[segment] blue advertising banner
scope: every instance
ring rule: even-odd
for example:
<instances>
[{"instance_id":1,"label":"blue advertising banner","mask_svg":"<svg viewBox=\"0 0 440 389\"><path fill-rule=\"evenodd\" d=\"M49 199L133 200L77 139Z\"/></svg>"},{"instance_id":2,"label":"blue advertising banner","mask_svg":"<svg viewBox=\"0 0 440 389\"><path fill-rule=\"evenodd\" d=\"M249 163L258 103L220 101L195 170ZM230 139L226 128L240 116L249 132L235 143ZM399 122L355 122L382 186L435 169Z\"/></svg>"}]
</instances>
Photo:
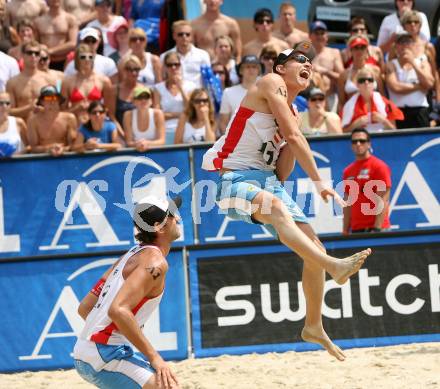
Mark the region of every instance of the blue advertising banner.
<instances>
[{"instance_id":1,"label":"blue advertising banner","mask_svg":"<svg viewBox=\"0 0 440 389\"><path fill-rule=\"evenodd\" d=\"M438 228L440 224L440 206L439 202L440 184L440 160L438 156L440 148L440 134L436 132L386 134L373 136L372 143L374 155L386 162L390 167L392 174L392 185L390 201L390 218L393 230L415 230L427 228ZM227 218L214 203L218 173L203 171L201 165L205 148L194 149L195 181L195 191L199 208L195 213L203 228L199 228L199 241L203 243L261 240L273 238L263 226L247 224ZM331 201L326 204L319 197L311 181L297 164L292 175L284 185L309 218L310 223L319 234L339 234L342 230L342 209ZM344 168L354 161L354 157L349 139L337 137L324 139L314 138L309 141L322 178L329 181L342 194L343 190L341 181Z\"/></svg>"},{"instance_id":2,"label":"blue advertising banner","mask_svg":"<svg viewBox=\"0 0 440 389\"><path fill-rule=\"evenodd\" d=\"M76 155L59 158L45 158L8 160L0 162L0 257L17 257L43 255L61 255L71 253L98 252L127 249L134 244L131 214L132 204L148 194L163 195L177 193L183 197L183 204L180 212L182 220L182 237L175 243L180 246L193 243L193 227L191 215L191 182L188 149L173 149L175 150L149 151L147 156L135 153L101 154Z\"/></svg>"},{"instance_id":3,"label":"blue advertising banner","mask_svg":"<svg viewBox=\"0 0 440 389\"><path fill-rule=\"evenodd\" d=\"M192 315L193 346L195 357L211 357L226 354L235 354L315 350L319 348L316 344L303 342L300 336L306 313L306 299L302 284L302 260L283 245L258 245L241 247L230 247L212 250L190 250L189 263ZM322 310L324 328L335 343L344 348L380 346L408 343L440 341L439 317L440 307L440 268L438 262L440 251L440 236L426 232L426 235L408 236L391 236L375 239L357 239L324 242L330 254L339 257L346 256L361 248L372 247L373 252L359 272L343 285L339 285L329 278L325 283Z\"/></svg>"},{"instance_id":4,"label":"blue advertising banner","mask_svg":"<svg viewBox=\"0 0 440 389\"><path fill-rule=\"evenodd\" d=\"M0 302L1 321L0 346L0 371L4 372L11 371L36 369L73 368L73 360L71 355L75 341L82 329L84 322L77 313L78 304L109 266L113 264L117 257L95 257L84 259L72 259L3 263L0 264L0 288L2 295ZM144 327L144 333L165 359L184 359L188 357L188 325L187 318L185 274L186 270L181 250L170 252L167 258L169 265L164 296L159 307Z\"/></svg>"}]
</instances>

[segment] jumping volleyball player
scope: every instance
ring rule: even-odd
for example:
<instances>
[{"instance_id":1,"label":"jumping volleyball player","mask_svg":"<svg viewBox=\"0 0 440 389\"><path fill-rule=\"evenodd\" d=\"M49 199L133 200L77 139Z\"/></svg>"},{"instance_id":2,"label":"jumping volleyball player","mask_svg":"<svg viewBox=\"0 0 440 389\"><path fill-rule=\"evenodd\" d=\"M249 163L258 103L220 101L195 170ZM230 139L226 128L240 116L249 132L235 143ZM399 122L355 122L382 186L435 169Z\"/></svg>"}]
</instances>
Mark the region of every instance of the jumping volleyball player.
<instances>
[{"instance_id":1,"label":"jumping volleyball player","mask_svg":"<svg viewBox=\"0 0 440 389\"><path fill-rule=\"evenodd\" d=\"M326 186L322 181L307 141L299 129L297 111L291 108L293 100L299 92L307 88L312 72L312 60L316 54L310 42L304 41L279 54L273 65L274 73L267 74L249 89L240 106L231 119L225 134L204 155L202 167L207 170L219 172L221 177L218 184L216 201L220 208L226 210L229 217L252 223L265 224L274 236L300 256L304 262L302 279L306 303L306 320L301 335L304 340L322 345L328 352L339 360L344 360L345 356L341 349L331 341L324 329L322 323L321 311L325 278L325 270L339 284L345 283L351 275L356 273L371 253L371 249L367 249L346 258L340 259L327 255L325 249L308 223L306 216L288 194L282 184L291 173L296 159L314 183L319 194L327 202L331 196L344 207L344 202L332 188Z\"/></svg>"}]
</instances>

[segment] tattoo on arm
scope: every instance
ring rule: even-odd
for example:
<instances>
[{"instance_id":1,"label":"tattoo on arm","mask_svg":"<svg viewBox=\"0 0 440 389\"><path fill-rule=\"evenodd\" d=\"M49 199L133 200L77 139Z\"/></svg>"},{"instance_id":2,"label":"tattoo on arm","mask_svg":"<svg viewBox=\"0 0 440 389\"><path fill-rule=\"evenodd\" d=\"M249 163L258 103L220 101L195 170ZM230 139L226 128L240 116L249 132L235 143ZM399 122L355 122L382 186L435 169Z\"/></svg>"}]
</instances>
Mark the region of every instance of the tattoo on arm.
<instances>
[{"instance_id":1,"label":"tattoo on arm","mask_svg":"<svg viewBox=\"0 0 440 389\"><path fill-rule=\"evenodd\" d=\"M280 95L286 98L287 98L287 91L286 87L282 86L278 87L275 93L275 94Z\"/></svg>"},{"instance_id":2,"label":"tattoo on arm","mask_svg":"<svg viewBox=\"0 0 440 389\"><path fill-rule=\"evenodd\" d=\"M162 272L160 268L158 267L149 267L145 269L150 273L153 278L154 281L162 275Z\"/></svg>"}]
</instances>

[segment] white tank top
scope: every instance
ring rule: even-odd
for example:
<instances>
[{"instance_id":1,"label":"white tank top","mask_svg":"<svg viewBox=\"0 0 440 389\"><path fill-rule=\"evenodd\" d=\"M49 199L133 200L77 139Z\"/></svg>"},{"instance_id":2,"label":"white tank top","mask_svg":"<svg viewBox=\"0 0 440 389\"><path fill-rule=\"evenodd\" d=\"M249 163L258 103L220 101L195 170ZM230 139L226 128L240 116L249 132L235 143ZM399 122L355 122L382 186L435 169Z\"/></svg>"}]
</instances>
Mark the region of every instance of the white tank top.
<instances>
[{"instance_id":1,"label":"white tank top","mask_svg":"<svg viewBox=\"0 0 440 389\"><path fill-rule=\"evenodd\" d=\"M191 123L187 122L185 124L183 138L183 142L185 143L189 143L200 142L205 141L206 130L204 126L200 128L194 128Z\"/></svg>"},{"instance_id":2,"label":"white tank top","mask_svg":"<svg viewBox=\"0 0 440 389\"><path fill-rule=\"evenodd\" d=\"M97 302L88 316L83 330L79 339L88 340L96 343L112 345L130 344L130 342L120 333L115 325L108 316L108 311L112 302L124 283L123 272L124 266L131 257L146 248L160 249L155 246L143 246L137 245L130 249L121 260L107 279L103 287ZM163 293L156 297L149 299L144 297L132 311L139 326L143 326L160 303Z\"/></svg>"},{"instance_id":3,"label":"white tank top","mask_svg":"<svg viewBox=\"0 0 440 389\"><path fill-rule=\"evenodd\" d=\"M348 70L347 78L345 83L344 90L347 95L349 95L358 92L358 88L356 84L352 81L351 76L352 78L352 70L351 66Z\"/></svg>"},{"instance_id":4,"label":"white tank top","mask_svg":"<svg viewBox=\"0 0 440 389\"><path fill-rule=\"evenodd\" d=\"M144 68L140 70L138 77L138 82L148 86L154 86L155 82L155 78L152 61L151 57L151 53L147 52L145 54L145 58L146 64Z\"/></svg>"},{"instance_id":5,"label":"white tank top","mask_svg":"<svg viewBox=\"0 0 440 389\"><path fill-rule=\"evenodd\" d=\"M154 110L149 107L149 125L147 129L143 131L139 131L138 120L138 109L136 108L132 110L132 121L133 137L135 141L143 139L148 140L156 140L156 128L154 120Z\"/></svg>"},{"instance_id":6,"label":"white tank top","mask_svg":"<svg viewBox=\"0 0 440 389\"><path fill-rule=\"evenodd\" d=\"M12 116L8 116L7 118L8 122L8 126L5 132L0 132L0 143L6 143L10 144L15 147L16 151L21 151L23 147L23 146L18 128L16 118Z\"/></svg>"},{"instance_id":7,"label":"white tank top","mask_svg":"<svg viewBox=\"0 0 440 389\"><path fill-rule=\"evenodd\" d=\"M396 93L389 89L390 100L394 102L397 107L428 107L429 105L427 100L426 95L423 91L418 90L407 94L402 94ZM395 67L396 71L397 80L406 83L419 83L418 77L416 72L413 67L410 70L404 69L400 66L398 59L393 59L392 62ZM425 53L423 55L415 59L417 62L421 63L427 60Z\"/></svg>"},{"instance_id":8,"label":"white tank top","mask_svg":"<svg viewBox=\"0 0 440 389\"><path fill-rule=\"evenodd\" d=\"M212 171L224 168L235 170L247 170L254 169L270 171L275 169L276 164L281 148L285 142L279 131L278 126L273 115L254 111L244 107L240 106L235 112L230 121L225 134L204 154L202 165L203 169Z\"/></svg>"}]
</instances>

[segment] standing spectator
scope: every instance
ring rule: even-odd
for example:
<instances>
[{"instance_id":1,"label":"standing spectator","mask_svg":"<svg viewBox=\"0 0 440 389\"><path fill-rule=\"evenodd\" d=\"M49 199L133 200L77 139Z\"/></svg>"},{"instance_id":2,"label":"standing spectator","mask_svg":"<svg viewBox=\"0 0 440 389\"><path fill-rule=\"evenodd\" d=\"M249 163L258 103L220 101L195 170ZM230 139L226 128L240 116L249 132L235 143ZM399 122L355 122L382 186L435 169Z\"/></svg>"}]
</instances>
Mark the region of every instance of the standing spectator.
<instances>
[{"instance_id":1,"label":"standing spectator","mask_svg":"<svg viewBox=\"0 0 440 389\"><path fill-rule=\"evenodd\" d=\"M138 75L138 81L146 86L151 86L162 81L162 68L160 60L158 56L146 51L147 45L147 36L144 30L140 28L136 28L129 30L129 47L132 54L138 57L141 62L141 69Z\"/></svg>"},{"instance_id":2,"label":"standing spectator","mask_svg":"<svg viewBox=\"0 0 440 389\"><path fill-rule=\"evenodd\" d=\"M365 128L357 128L352 131L351 136L352 150L355 156L356 161L345 168L343 174L345 198L350 205L343 208L343 234L362 232L378 232L384 229L390 229L389 210L389 200L391 185L391 172L387 164L378 158L372 155L370 135Z\"/></svg>"},{"instance_id":3,"label":"standing spectator","mask_svg":"<svg viewBox=\"0 0 440 389\"><path fill-rule=\"evenodd\" d=\"M101 38L100 33L96 28L91 27L87 27L80 31L79 36L80 42L89 46L94 54L94 71L99 74L108 77L113 82L111 83L116 83L118 78L118 71L116 65L113 60L109 58L97 53ZM64 72L66 76L74 75L76 72L74 61L68 63Z\"/></svg>"},{"instance_id":4,"label":"standing spectator","mask_svg":"<svg viewBox=\"0 0 440 389\"><path fill-rule=\"evenodd\" d=\"M320 20L313 22L310 26L310 39L316 52L316 55L313 61L313 65L314 71L321 74L323 81L323 90L326 94L328 104L331 111L334 111L336 107L337 95L337 82L344 69L340 52L338 49L328 47L328 30L326 24Z\"/></svg>"},{"instance_id":5,"label":"standing spectator","mask_svg":"<svg viewBox=\"0 0 440 389\"><path fill-rule=\"evenodd\" d=\"M6 8L9 19L9 25L14 26L22 19L27 19L33 22L35 21L37 17L41 16L46 13L48 9L45 0L12 0L7 3Z\"/></svg>"},{"instance_id":6,"label":"standing spectator","mask_svg":"<svg viewBox=\"0 0 440 389\"><path fill-rule=\"evenodd\" d=\"M76 151L93 150L114 151L120 149L121 145L118 141L118 132L116 124L107 118L105 106L99 101L92 101L87 109L89 120L81 125L79 129L77 139L74 146Z\"/></svg>"},{"instance_id":7,"label":"standing spectator","mask_svg":"<svg viewBox=\"0 0 440 389\"><path fill-rule=\"evenodd\" d=\"M206 141L209 142L214 142L216 130L215 125L214 114L215 112L213 104L210 99L207 91L203 88L199 88L194 90L191 94L184 112L179 119L174 142L176 144L200 142Z\"/></svg>"},{"instance_id":8,"label":"standing spectator","mask_svg":"<svg viewBox=\"0 0 440 389\"><path fill-rule=\"evenodd\" d=\"M7 81L15 76L17 76L20 72L19 67L16 60L8 55L0 51L0 92L5 91Z\"/></svg>"},{"instance_id":9,"label":"standing spectator","mask_svg":"<svg viewBox=\"0 0 440 389\"><path fill-rule=\"evenodd\" d=\"M175 133L179 118L185 107L187 102L187 96L197 87L193 82L183 79L181 61L180 57L174 50L165 55L163 62L165 70L165 80L155 86L154 95L154 108L161 108L164 113L165 118L166 138L166 144L174 144Z\"/></svg>"},{"instance_id":10,"label":"standing spectator","mask_svg":"<svg viewBox=\"0 0 440 389\"><path fill-rule=\"evenodd\" d=\"M22 52L21 48L23 44L30 42L35 40L35 37L33 23L28 19L21 19L17 24L17 30L20 40L20 44L11 48L8 52L8 54L16 59L19 63L20 68L22 71L23 63L22 56Z\"/></svg>"},{"instance_id":11,"label":"standing spectator","mask_svg":"<svg viewBox=\"0 0 440 389\"><path fill-rule=\"evenodd\" d=\"M233 84L239 83L239 78L236 72L236 68L235 51L232 39L229 36L221 35L215 39L214 53L214 57L213 62L219 63L225 66L229 73L229 78Z\"/></svg>"},{"instance_id":12,"label":"standing spectator","mask_svg":"<svg viewBox=\"0 0 440 389\"><path fill-rule=\"evenodd\" d=\"M224 134L227 126L232 115L239 106L242 100L251 86L254 85L258 77L262 72L262 65L259 60L255 55L245 55L242 59L241 63L237 66L237 72L241 79L241 83L232 87L224 89L220 110L219 124L221 133Z\"/></svg>"},{"instance_id":13,"label":"standing spectator","mask_svg":"<svg viewBox=\"0 0 440 389\"><path fill-rule=\"evenodd\" d=\"M33 110L37 108L35 104L42 87L49 84L52 78L47 74L38 70L38 65L40 57L40 46L38 42L33 41L22 46L24 65L22 72L9 80L6 86L6 90L9 94L11 99L11 108L10 113L14 116L18 116L22 118L26 121Z\"/></svg>"},{"instance_id":14,"label":"standing spectator","mask_svg":"<svg viewBox=\"0 0 440 389\"><path fill-rule=\"evenodd\" d=\"M287 42L290 47L292 47L296 44L300 42L308 39L308 34L305 32L295 27L296 19L296 9L292 3L288 2L282 2L279 8L279 28L274 31L274 36Z\"/></svg>"},{"instance_id":15,"label":"standing spectator","mask_svg":"<svg viewBox=\"0 0 440 389\"><path fill-rule=\"evenodd\" d=\"M84 44L80 44L75 51L75 55L74 64L76 72L70 76L66 76L62 86L62 94L66 101L66 105L70 112L75 114L80 124L85 123L88 119L87 111L90 103L94 101L99 101L103 99L106 105L111 97L111 83L108 77L102 75L94 71L94 65L95 55L92 48L88 45Z\"/></svg>"},{"instance_id":16,"label":"standing spectator","mask_svg":"<svg viewBox=\"0 0 440 389\"><path fill-rule=\"evenodd\" d=\"M64 67L66 55L75 48L78 30L78 26L76 18L72 15L69 14L62 9L60 0L47 0L49 11L35 20L35 27L39 37L39 41L44 44L49 48L49 52L51 59L51 66L53 69L62 71Z\"/></svg>"},{"instance_id":17,"label":"standing spectator","mask_svg":"<svg viewBox=\"0 0 440 389\"><path fill-rule=\"evenodd\" d=\"M103 55L107 57L111 55L115 50L109 43L107 33L113 28L118 25L126 21L122 16L114 15L112 13L112 4L111 0L95 0L95 7L97 18L88 23L86 27L91 27L98 28L102 32L103 44Z\"/></svg>"},{"instance_id":18,"label":"standing spectator","mask_svg":"<svg viewBox=\"0 0 440 389\"><path fill-rule=\"evenodd\" d=\"M274 46L270 45L265 45L262 50L259 58L264 68L263 75L274 72L273 71L273 65L278 55Z\"/></svg>"},{"instance_id":19,"label":"standing spectator","mask_svg":"<svg viewBox=\"0 0 440 389\"><path fill-rule=\"evenodd\" d=\"M80 28L82 28L91 21L96 18L96 12L94 8L95 0L63 0L63 9L67 12L75 17Z\"/></svg>"},{"instance_id":20,"label":"standing spectator","mask_svg":"<svg viewBox=\"0 0 440 389\"><path fill-rule=\"evenodd\" d=\"M255 55L258 57L264 45L269 44L273 45L276 49L278 53L290 47L285 41L280 39L273 36L273 28L274 20L273 15L271 10L267 8L261 8L255 12L254 17L254 28L257 34L256 38L252 40L245 45L243 49L243 55Z\"/></svg>"},{"instance_id":21,"label":"standing spectator","mask_svg":"<svg viewBox=\"0 0 440 389\"><path fill-rule=\"evenodd\" d=\"M308 135L334 134L338 134L342 133L341 121L338 115L333 112L326 111L326 101L324 92L318 88L312 88L308 94L308 111L300 112L301 123L300 128L303 134Z\"/></svg>"},{"instance_id":22,"label":"standing spectator","mask_svg":"<svg viewBox=\"0 0 440 389\"><path fill-rule=\"evenodd\" d=\"M190 81L197 85L199 88L202 84L200 67L204 65L210 67L211 64L209 54L204 50L195 47L192 43L193 37L192 28L189 22L185 20L181 20L173 23L173 37L176 42L176 46L173 48L161 54L160 58L162 62L166 54L173 51L177 52L180 58L183 74L183 79Z\"/></svg>"},{"instance_id":23,"label":"standing spectator","mask_svg":"<svg viewBox=\"0 0 440 389\"><path fill-rule=\"evenodd\" d=\"M370 68L366 67L358 71L355 83L358 91L347 101L343 107L342 114L342 125L345 132L349 132L358 127L364 127L370 132L382 131L385 129L396 129L396 120L403 120L403 113L390 101L379 93L374 91L374 82L375 84L374 74Z\"/></svg>"},{"instance_id":24,"label":"standing spectator","mask_svg":"<svg viewBox=\"0 0 440 389\"><path fill-rule=\"evenodd\" d=\"M6 10L6 4L5 0L0 0L0 52L8 53L11 47L19 44L19 37L13 26L10 23Z\"/></svg>"},{"instance_id":25,"label":"standing spectator","mask_svg":"<svg viewBox=\"0 0 440 389\"><path fill-rule=\"evenodd\" d=\"M27 128L23 119L9 115L9 112L11 104L10 95L6 92L0 92L0 156L2 156L6 144L9 150L9 156L13 153L18 153L25 152L28 142L27 137Z\"/></svg>"},{"instance_id":26,"label":"standing spectator","mask_svg":"<svg viewBox=\"0 0 440 389\"><path fill-rule=\"evenodd\" d=\"M232 84L229 77L229 72L225 66L220 63L213 63L211 67L214 74L220 79L222 91L224 89L232 86Z\"/></svg>"},{"instance_id":27,"label":"standing spectator","mask_svg":"<svg viewBox=\"0 0 440 389\"><path fill-rule=\"evenodd\" d=\"M429 127L429 117L428 102L426 94L434 85L434 79L430 65L425 54L416 58L413 52L414 42L413 38L408 32L404 31L396 35L395 40L397 58L387 63L386 85L389 91L390 99L400 108L404 115L404 120L397 122L397 128L412 128Z\"/></svg>"},{"instance_id":28,"label":"standing spectator","mask_svg":"<svg viewBox=\"0 0 440 389\"><path fill-rule=\"evenodd\" d=\"M63 98L54 86L49 85L42 88L37 103L41 107L28 121L29 140L32 152L37 153L49 153L53 156L60 156L65 152L71 150L76 138L77 123L74 115L70 113L60 111L60 106L63 101Z\"/></svg>"},{"instance_id":29,"label":"standing spectator","mask_svg":"<svg viewBox=\"0 0 440 389\"><path fill-rule=\"evenodd\" d=\"M119 24L114 27L108 31L107 36L108 41L115 51L109 56L117 65L121 58L125 56L130 51L129 44L129 36L128 34L129 30L127 22L124 20Z\"/></svg>"},{"instance_id":30,"label":"standing spectator","mask_svg":"<svg viewBox=\"0 0 440 389\"><path fill-rule=\"evenodd\" d=\"M223 3L223 0L204 0L206 7L205 12L199 17L193 20L191 23L194 35L194 44L200 48L207 51L212 59L214 58L215 53L214 53L215 41L219 36L228 36L232 40L236 56L239 60L241 58L242 46L240 28L236 20L221 13L220 8Z\"/></svg>"},{"instance_id":31,"label":"standing spectator","mask_svg":"<svg viewBox=\"0 0 440 389\"><path fill-rule=\"evenodd\" d=\"M50 60L49 52L47 46L43 45L40 45L40 56L38 64L38 70L39 70L47 74L50 78L50 84L55 85L58 91L61 91L61 86L64 79L64 73L60 71L54 70L49 68Z\"/></svg>"},{"instance_id":32,"label":"standing spectator","mask_svg":"<svg viewBox=\"0 0 440 389\"><path fill-rule=\"evenodd\" d=\"M381 49L384 54L388 53L395 42L396 42L397 34L402 32L403 28L400 19L406 11L414 9L414 0L395 0L396 12L393 13L385 17L382 21L378 34L377 44ZM424 13L420 13L420 15L422 22L420 33L421 38L429 42L431 38L429 24L426 16Z\"/></svg>"},{"instance_id":33,"label":"standing spectator","mask_svg":"<svg viewBox=\"0 0 440 389\"><path fill-rule=\"evenodd\" d=\"M165 144L165 120L163 112L159 109L151 108L152 104L152 93L149 87L141 86L135 89L134 94L134 99L135 109L128 111L124 114L123 124L126 142L128 147L135 147L139 152L144 152L153 147Z\"/></svg>"}]
</instances>

